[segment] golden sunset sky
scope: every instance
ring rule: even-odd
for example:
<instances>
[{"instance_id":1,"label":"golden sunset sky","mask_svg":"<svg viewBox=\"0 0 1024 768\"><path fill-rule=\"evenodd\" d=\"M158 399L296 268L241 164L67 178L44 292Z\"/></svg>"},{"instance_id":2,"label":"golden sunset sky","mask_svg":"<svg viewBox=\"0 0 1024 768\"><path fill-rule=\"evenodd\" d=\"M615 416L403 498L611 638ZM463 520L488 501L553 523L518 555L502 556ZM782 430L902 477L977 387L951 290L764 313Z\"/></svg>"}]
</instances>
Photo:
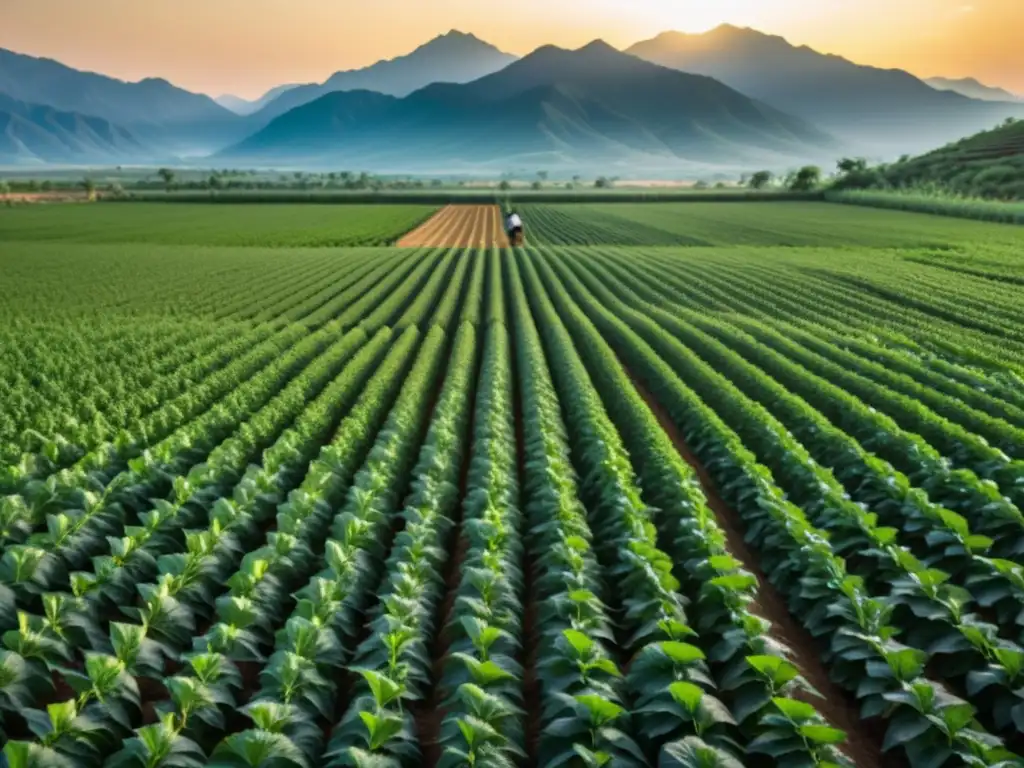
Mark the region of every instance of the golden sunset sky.
<instances>
[{"instance_id":1,"label":"golden sunset sky","mask_svg":"<svg viewBox=\"0 0 1024 768\"><path fill-rule=\"evenodd\" d=\"M158 75L189 89L216 95L226 92L253 99L275 84L323 80L335 71L360 67L407 52L431 37L454 28L472 33L511 53L524 54L547 42L574 48L599 37L620 48L667 30L701 32L725 22L784 36L792 42L875 66L904 68L920 76L970 76L1024 94L1024 0L521 0L506 3L477 0L0 0L0 46L129 80Z\"/></svg>"}]
</instances>

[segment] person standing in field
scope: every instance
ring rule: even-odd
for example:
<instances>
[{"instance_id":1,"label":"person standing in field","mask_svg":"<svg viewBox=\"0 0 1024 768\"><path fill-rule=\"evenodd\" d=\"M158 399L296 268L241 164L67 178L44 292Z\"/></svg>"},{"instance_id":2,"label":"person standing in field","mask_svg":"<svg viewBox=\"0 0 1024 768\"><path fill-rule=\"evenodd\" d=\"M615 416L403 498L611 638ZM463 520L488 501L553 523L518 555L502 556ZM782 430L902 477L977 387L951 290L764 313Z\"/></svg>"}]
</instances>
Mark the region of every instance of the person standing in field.
<instances>
[{"instance_id":1,"label":"person standing in field","mask_svg":"<svg viewBox=\"0 0 1024 768\"><path fill-rule=\"evenodd\" d=\"M508 238L511 245L518 245L522 243L523 227L523 223L519 215L514 211L510 210L506 218L506 225L505 227Z\"/></svg>"}]
</instances>

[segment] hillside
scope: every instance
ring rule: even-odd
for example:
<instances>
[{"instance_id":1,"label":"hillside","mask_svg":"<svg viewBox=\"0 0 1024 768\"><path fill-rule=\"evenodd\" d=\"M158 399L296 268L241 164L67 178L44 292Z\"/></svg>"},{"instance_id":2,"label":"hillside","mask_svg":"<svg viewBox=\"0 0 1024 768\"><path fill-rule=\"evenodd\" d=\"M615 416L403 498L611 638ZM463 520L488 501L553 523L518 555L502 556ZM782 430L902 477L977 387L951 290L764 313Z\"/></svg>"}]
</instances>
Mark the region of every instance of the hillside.
<instances>
[{"instance_id":1,"label":"hillside","mask_svg":"<svg viewBox=\"0 0 1024 768\"><path fill-rule=\"evenodd\" d=\"M271 164L279 159L313 165L347 162L371 170L433 170L470 164L504 168L519 163L531 168L592 168L621 163L636 168L680 168L745 167L752 163L784 165L815 155L831 157L837 148L833 139L806 122L751 99L710 78L681 73L628 56L599 41L575 51L546 46L498 72L467 84L433 84L401 99L363 91L336 92L287 113L245 141L222 154L224 158Z\"/></svg>"},{"instance_id":2,"label":"hillside","mask_svg":"<svg viewBox=\"0 0 1024 768\"><path fill-rule=\"evenodd\" d=\"M466 83L501 69L517 58L473 36L453 30L422 45L410 53L390 60L383 60L365 68L337 72L321 84L311 84L289 87L274 98L268 99L266 105L255 115L263 125L294 108L310 102L326 94L339 91L366 90L399 97L405 96L429 84L441 82Z\"/></svg>"},{"instance_id":3,"label":"hillside","mask_svg":"<svg viewBox=\"0 0 1024 768\"><path fill-rule=\"evenodd\" d=\"M51 107L19 101L0 94L0 164L60 163L75 164L137 160L146 156L147 150L128 130L102 118L57 110Z\"/></svg>"},{"instance_id":4,"label":"hillside","mask_svg":"<svg viewBox=\"0 0 1024 768\"><path fill-rule=\"evenodd\" d=\"M971 98L987 101L1009 102L1022 100L1022 98L1002 88L985 85L974 78L965 78L955 79L939 77L932 77L925 80L927 84L936 89L946 91L952 91Z\"/></svg>"},{"instance_id":5,"label":"hillside","mask_svg":"<svg viewBox=\"0 0 1024 768\"><path fill-rule=\"evenodd\" d=\"M822 54L808 47L792 45L782 37L764 34L755 30L724 25L703 34L666 33L632 46L627 52L654 63L715 78L748 95L821 126L867 153L891 155L922 151L989 126L1009 116L1024 115L1024 105L984 102L947 91L940 91L904 71L858 65L842 57Z\"/></svg>"},{"instance_id":6,"label":"hillside","mask_svg":"<svg viewBox=\"0 0 1024 768\"><path fill-rule=\"evenodd\" d=\"M884 168L882 172L887 183L894 186L937 185L948 191L959 194L984 197L1024 199L1024 121L1016 121L960 140L936 150Z\"/></svg>"},{"instance_id":7,"label":"hillside","mask_svg":"<svg viewBox=\"0 0 1024 768\"><path fill-rule=\"evenodd\" d=\"M245 136L246 126L243 120L207 96L190 92L159 78L149 78L133 83L94 73L74 69L54 60L34 57L0 49L0 92L18 101L49 106L60 111L96 116L125 127L148 142L182 151L211 150Z\"/></svg>"}]
</instances>

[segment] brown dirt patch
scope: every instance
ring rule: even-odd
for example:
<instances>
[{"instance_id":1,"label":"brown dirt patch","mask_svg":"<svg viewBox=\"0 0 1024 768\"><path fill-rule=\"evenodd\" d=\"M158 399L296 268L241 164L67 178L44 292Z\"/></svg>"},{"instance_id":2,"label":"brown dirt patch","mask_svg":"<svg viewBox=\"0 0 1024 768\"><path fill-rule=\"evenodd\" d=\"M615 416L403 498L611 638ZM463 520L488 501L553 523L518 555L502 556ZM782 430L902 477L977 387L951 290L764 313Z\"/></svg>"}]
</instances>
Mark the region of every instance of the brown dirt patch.
<instances>
[{"instance_id":1,"label":"brown dirt patch","mask_svg":"<svg viewBox=\"0 0 1024 768\"><path fill-rule=\"evenodd\" d=\"M830 723L846 732L847 740L842 749L859 768L894 765L882 756L880 735L872 725L861 720L857 706L848 693L831 680L821 660L818 645L810 634L791 615L782 597L761 570L757 557L744 539L743 526L738 514L722 499L712 479L700 461L688 446L681 432L668 414L633 374L627 371L635 386L680 454L696 472L709 505L726 535L729 551L758 579L759 588L751 610L771 622L773 634L784 642L793 652L792 662L799 668L805 679L825 697L808 699Z\"/></svg>"},{"instance_id":2,"label":"brown dirt patch","mask_svg":"<svg viewBox=\"0 0 1024 768\"><path fill-rule=\"evenodd\" d=\"M507 248L509 244L502 225L501 211L497 205L447 205L420 226L404 236L395 244L399 247L464 247L487 248L494 247Z\"/></svg>"},{"instance_id":3,"label":"brown dirt patch","mask_svg":"<svg viewBox=\"0 0 1024 768\"><path fill-rule=\"evenodd\" d=\"M31 193L18 193L12 192L0 197L0 204L7 202L19 204L28 203L81 202L89 201L87 194L83 191L79 192L67 190L59 191Z\"/></svg>"}]
</instances>

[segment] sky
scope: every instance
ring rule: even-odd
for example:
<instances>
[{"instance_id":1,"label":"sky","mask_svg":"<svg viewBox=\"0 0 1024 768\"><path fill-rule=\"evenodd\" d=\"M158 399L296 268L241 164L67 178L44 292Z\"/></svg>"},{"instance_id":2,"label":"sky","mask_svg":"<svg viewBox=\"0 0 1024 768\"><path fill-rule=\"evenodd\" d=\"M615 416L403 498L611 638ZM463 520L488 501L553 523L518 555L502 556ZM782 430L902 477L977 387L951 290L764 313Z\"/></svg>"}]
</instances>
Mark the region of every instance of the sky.
<instances>
[{"instance_id":1,"label":"sky","mask_svg":"<svg viewBox=\"0 0 1024 768\"><path fill-rule=\"evenodd\" d=\"M496 4L477 0L0 0L0 47L59 60L71 66L130 80L161 76L180 86L215 96L226 93L254 99L273 86L293 82L321 82L335 71L360 67L407 52L436 35L455 29L472 33L511 53L524 54L546 43L575 48L599 37L620 49L667 30L701 33L722 23L751 27L865 64L906 69L920 76L970 76L1024 95L1024 0L521 0Z\"/></svg>"}]
</instances>

